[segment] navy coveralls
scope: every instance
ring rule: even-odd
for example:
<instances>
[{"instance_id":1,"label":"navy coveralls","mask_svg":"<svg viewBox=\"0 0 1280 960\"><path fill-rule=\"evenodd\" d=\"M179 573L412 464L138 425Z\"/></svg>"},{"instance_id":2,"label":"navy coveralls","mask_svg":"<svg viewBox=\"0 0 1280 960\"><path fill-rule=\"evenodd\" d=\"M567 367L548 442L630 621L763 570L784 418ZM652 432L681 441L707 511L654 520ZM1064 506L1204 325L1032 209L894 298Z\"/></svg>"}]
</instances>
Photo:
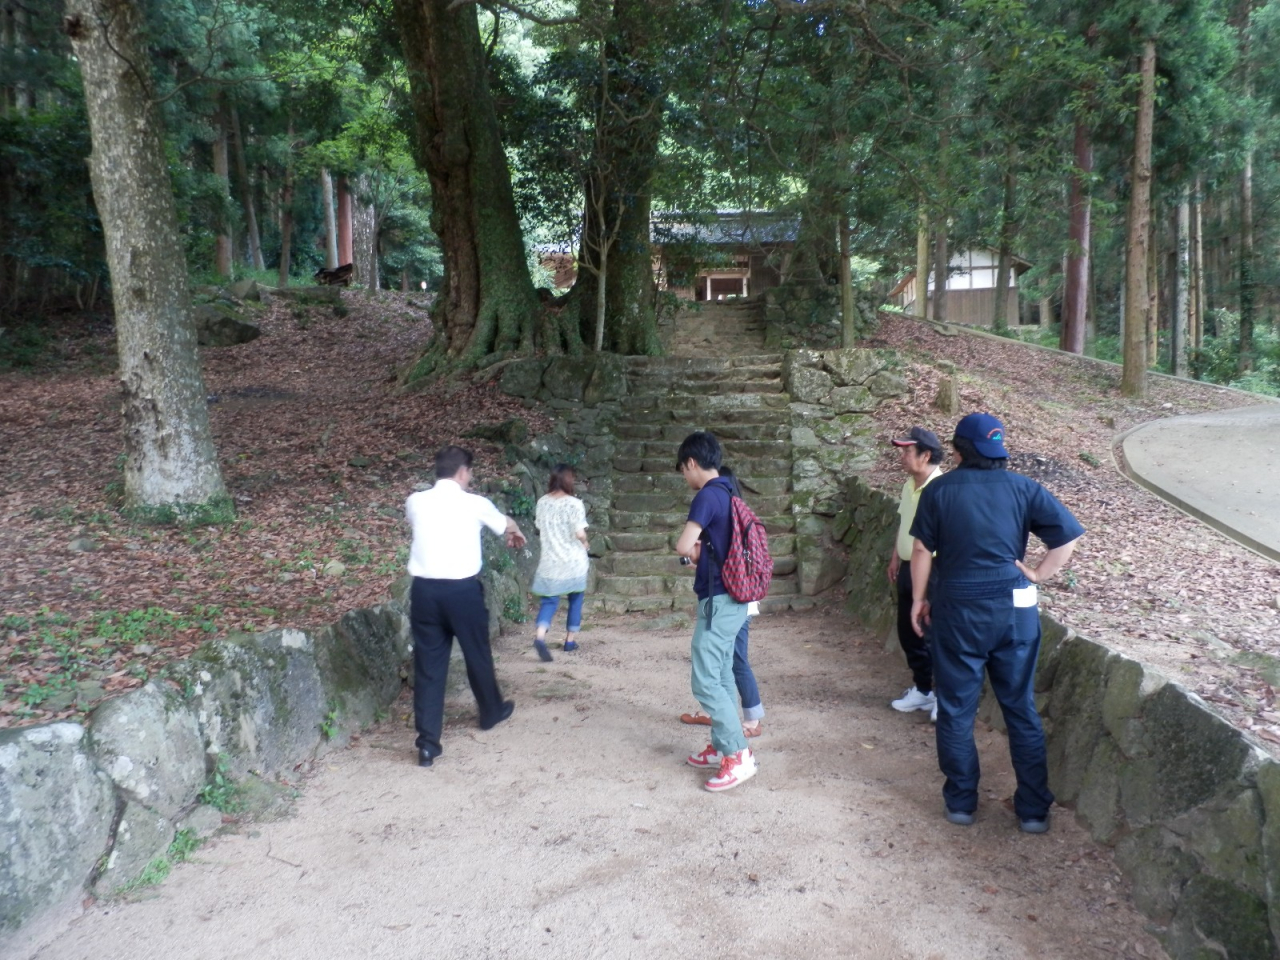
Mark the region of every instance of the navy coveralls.
<instances>
[{"instance_id":1,"label":"navy coveralls","mask_svg":"<svg viewBox=\"0 0 1280 960\"><path fill-rule=\"evenodd\" d=\"M980 766L974 739L974 722L986 672L1003 713L1017 785L1013 806L1020 820L1044 820L1054 799L1049 789L1044 734L1035 705L1033 684L1041 633L1034 589L1014 564L1025 556L1029 533L1034 533L1051 550L1083 535L1083 527L1054 496L1030 478L1001 469L961 468L932 481L923 491L910 533L934 554L930 587L932 652L938 711L936 737L940 768L945 777L943 799L950 812L972 813L977 807Z\"/></svg>"}]
</instances>

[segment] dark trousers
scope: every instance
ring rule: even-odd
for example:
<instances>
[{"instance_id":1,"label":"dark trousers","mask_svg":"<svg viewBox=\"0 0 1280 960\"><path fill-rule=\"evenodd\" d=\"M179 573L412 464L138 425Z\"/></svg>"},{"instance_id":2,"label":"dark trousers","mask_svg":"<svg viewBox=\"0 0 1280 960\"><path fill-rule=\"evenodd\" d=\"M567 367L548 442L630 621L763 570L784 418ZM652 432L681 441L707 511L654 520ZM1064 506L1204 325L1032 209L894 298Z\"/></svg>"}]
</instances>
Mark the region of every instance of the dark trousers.
<instances>
[{"instance_id":1,"label":"dark trousers","mask_svg":"<svg viewBox=\"0 0 1280 960\"><path fill-rule=\"evenodd\" d=\"M1009 591L997 597L961 597L944 594L932 605L934 667L937 679L938 714L936 736L940 770L946 778L942 794L948 810L970 813L977 807L980 766L974 739L974 724L985 676L989 677L1007 727L1010 755L1017 781L1014 806L1019 819L1044 819L1054 798L1049 789L1045 740L1034 698L1034 679L1040 642L1038 607L1014 608Z\"/></svg>"},{"instance_id":2,"label":"dark trousers","mask_svg":"<svg viewBox=\"0 0 1280 960\"><path fill-rule=\"evenodd\" d=\"M910 563L904 561L900 563L897 581L897 625L898 637L913 677L914 685L919 692L928 694L933 691L933 665L927 628L925 637L918 636L913 629L911 621L912 597L912 585Z\"/></svg>"},{"instance_id":3,"label":"dark trousers","mask_svg":"<svg viewBox=\"0 0 1280 960\"><path fill-rule=\"evenodd\" d=\"M439 756L446 683L453 638L457 637L465 662L469 683L478 705L480 723L485 724L498 718L503 703L494 670L483 587L478 579L450 580L415 578L412 583L410 620L414 643L414 705L418 747Z\"/></svg>"}]
</instances>

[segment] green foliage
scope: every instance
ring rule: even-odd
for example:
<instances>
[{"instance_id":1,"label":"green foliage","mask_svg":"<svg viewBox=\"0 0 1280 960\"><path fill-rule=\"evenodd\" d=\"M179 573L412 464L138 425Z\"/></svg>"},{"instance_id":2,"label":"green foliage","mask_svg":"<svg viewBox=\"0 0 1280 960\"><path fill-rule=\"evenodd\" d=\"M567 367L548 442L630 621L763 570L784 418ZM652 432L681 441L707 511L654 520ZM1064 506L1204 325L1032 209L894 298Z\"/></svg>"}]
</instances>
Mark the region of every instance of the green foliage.
<instances>
[{"instance_id":1,"label":"green foliage","mask_svg":"<svg viewBox=\"0 0 1280 960\"><path fill-rule=\"evenodd\" d=\"M203 845L204 840L192 830L186 828L178 830L168 850L168 856L173 863L181 863L189 860L193 853Z\"/></svg>"},{"instance_id":2,"label":"green foliage","mask_svg":"<svg viewBox=\"0 0 1280 960\"><path fill-rule=\"evenodd\" d=\"M210 773L208 782L199 795L199 801L224 813L233 815L242 811L245 803L243 787L235 782L228 771L227 762L224 755L219 754L214 769Z\"/></svg>"},{"instance_id":3,"label":"green foliage","mask_svg":"<svg viewBox=\"0 0 1280 960\"><path fill-rule=\"evenodd\" d=\"M234 522L236 518L234 502L230 496L221 496L199 504L174 503L155 506L146 505L123 508L122 514L134 523L152 526L175 526L198 527L227 525Z\"/></svg>"},{"instance_id":4,"label":"green foliage","mask_svg":"<svg viewBox=\"0 0 1280 960\"><path fill-rule=\"evenodd\" d=\"M521 597L511 596L504 601L503 608L503 615L504 619L516 623L523 623L531 619L527 611L525 603Z\"/></svg>"},{"instance_id":5,"label":"green foliage","mask_svg":"<svg viewBox=\"0 0 1280 960\"><path fill-rule=\"evenodd\" d=\"M1097 467L1101 465L1101 462L1097 456L1087 451L1083 451L1078 454L1080 460L1093 467Z\"/></svg>"},{"instance_id":6,"label":"green foliage","mask_svg":"<svg viewBox=\"0 0 1280 960\"><path fill-rule=\"evenodd\" d=\"M51 345L49 335L38 326L27 324L10 328L0 327L0 370L17 369L30 369L39 365L48 355Z\"/></svg>"},{"instance_id":7,"label":"green foliage","mask_svg":"<svg viewBox=\"0 0 1280 960\"><path fill-rule=\"evenodd\" d=\"M339 728L339 704L334 700L330 700L328 704L328 709L321 722L320 727L321 732L325 740L331 740L337 732Z\"/></svg>"},{"instance_id":8,"label":"green foliage","mask_svg":"<svg viewBox=\"0 0 1280 960\"><path fill-rule=\"evenodd\" d=\"M508 506L507 514L517 519L533 518L537 501L536 496L528 493L520 486L506 485L501 488L500 493L505 499Z\"/></svg>"}]
</instances>

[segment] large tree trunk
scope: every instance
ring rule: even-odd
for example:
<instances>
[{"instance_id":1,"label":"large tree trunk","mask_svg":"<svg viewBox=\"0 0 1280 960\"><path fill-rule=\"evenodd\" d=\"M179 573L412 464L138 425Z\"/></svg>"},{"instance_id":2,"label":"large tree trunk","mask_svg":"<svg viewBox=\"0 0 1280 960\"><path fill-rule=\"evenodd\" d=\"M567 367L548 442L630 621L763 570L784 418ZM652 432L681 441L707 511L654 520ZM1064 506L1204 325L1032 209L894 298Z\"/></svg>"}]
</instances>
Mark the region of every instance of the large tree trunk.
<instances>
[{"instance_id":1,"label":"large tree trunk","mask_svg":"<svg viewBox=\"0 0 1280 960\"><path fill-rule=\"evenodd\" d=\"M936 223L935 237L934 285L932 318L939 323L945 323L947 319L947 279L949 271L949 259L948 240L949 218L946 210L942 210L934 219ZM944 123L939 132L938 155L943 164L949 149L949 131ZM947 196L946 176L940 176L940 186L939 195L944 198Z\"/></svg>"},{"instance_id":2,"label":"large tree trunk","mask_svg":"<svg viewBox=\"0 0 1280 960\"><path fill-rule=\"evenodd\" d=\"M947 309L946 290L950 256L948 248L948 224L945 215L936 219L933 279L932 317L935 322L945 323L947 318Z\"/></svg>"},{"instance_id":3,"label":"large tree trunk","mask_svg":"<svg viewBox=\"0 0 1280 960\"><path fill-rule=\"evenodd\" d=\"M232 238L227 218L227 213L230 203L229 157L227 124L223 109L220 109L214 119L216 134L212 147L212 170L219 182L220 192L220 205L215 242L215 272L221 277L231 277L233 273L234 255Z\"/></svg>"},{"instance_id":4,"label":"large tree trunk","mask_svg":"<svg viewBox=\"0 0 1280 960\"><path fill-rule=\"evenodd\" d=\"M851 230L848 215L842 210L839 227L841 316L842 322L842 346L847 349L853 347L858 338L851 265Z\"/></svg>"},{"instance_id":5,"label":"large tree trunk","mask_svg":"<svg viewBox=\"0 0 1280 960\"><path fill-rule=\"evenodd\" d=\"M1256 289L1254 255L1253 150L1251 144L1246 144L1240 189L1239 330L1239 343L1238 369L1242 374L1253 369L1253 337L1256 308ZM1253 78L1251 56L1251 16L1253 8L1253 0L1244 0L1241 22L1241 57L1244 80L1244 97L1247 105L1253 100Z\"/></svg>"},{"instance_id":6,"label":"large tree trunk","mask_svg":"<svg viewBox=\"0 0 1280 960\"><path fill-rule=\"evenodd\" d=\"M1204 331L1204 320L1206 308L1204 254L1203 243L1203 187L1201 179L1197 177L1192 210L1192 282L1193 300L1192 311L1194 322L1190 337L1190 344L1195 351L1202 347Z\"/></svg>"},{"instance_id":7,"label":"large tree trunk","mask_svg":"<svg viewBox=\"0 0 1280 960\"><path fill-rule=\"evenodd\" d=\"M291 119L288 129L288 147L289 153L284 172L284 176L279 205L280 209L279 226L281 237L281 245L278 275L278 287L288 287L291 265L291 254L294 216L293 208L294 198L294 168L292 152L294 145L294 127Z\"/></svg>"},{"instance_id":8,"label":"large tree trunk","mask_svg":"<svg viewBox=\"0 0 1280 960\"><path fill-rule=\"evenodd\" d=\"M347 177L343 175L338 178L335 186L338 259L340 265L354 264L353 220L352 197Z\"/></svg>"},{"instance_id":9,"label":"large tree trunk","mask_svg":"<svg viewBox=\"0 0 1280 960\"><path fill-rule=\"evenodd\" d=\"M292 162L286 167L280 201L280 222L281 244L278 274L278 287L286 287L289 283L291 264L291 253L293 229L294 175Z\"/></svg>"},{"instance_id":10,"label":"large tree trunk","mask_svg":"<svg viewBox=\"0 0 1280 960\"><path fill-rule=\"evenodd\" d=\"M1093 170L1093 151L1088 126L1079 118L1075 126L1074 149L1074 164L1069 183L1069 204L1070 218L1060 348L1068 352L1082 354L1085 347L1088 316L1088 288L1090 271L1091 223L1091 196L1087 181Z\"/></svg>"},{"instance_id":11,"label":"large tree trunk","mask_svg":"<svg viewBox=\"0 0 1280 960\"><path fill-rule=\"evenodd\" d=\"M444 274L434 312L439 337L405 378L418 380L442 364L471 367L488 355L532 348L535 344L535 327L542 312L526 267L523 239L486 74L475 5L467 4L451 9L453 0L395 0L416 119L418 156L432 186L432 225L443 250Z\"/></svg>"},{"instance_id":12,"label":"large tree trunk","mask_svg":"<svg viewBox=\"0 0 1280 960\"><path fill-rule=\"evenodd\" d=\"M249 259L253 268L260 271L266 269L261 248L261 241L253 198L253 187L248 175L242 126L241 126L237 110L233 104L230 108L231 131L234 139L234 157L240 189L241 204L245 221Z\"/></svg>"},{"instance_id":13,"label":"large tree trunk","mask_svg":"<svg viewBox=\"0 0 1280 960\"><path fill-rule=\"evenodd\" d=\"M332 177L327 169L322 168L320 172L320 179L325 227L325 265L329 270L339 266L338 253L337 224Z\"/></svg>"},{"instance_id":14,"label":"large tree trunk","mask_svg":"<svg viewBox=\"0 0 1280 960\"><path fill-rule=\"evenodd\" d=\"M994 294L993 328L997 333L1008 329L1008 304L1013 242L1017 231L1015 219L1016 187L1016 174L1015 169L1016 147L1011 141L1006 147L1006 167L1004 173L1004 187L996 282Z\"/></svg>"},{"instance_id":15,"label":"large tree trunk","mask_svg":"<svg viewBox=\"0 0 1280 960\"><path fill-rule=\"evenodd\" d=\"M653 50L655 5L649 0L614 0L600 53L596 95L596 127L587 194L590 203L601 203L607 219L601 225L599 217L585 217L581 258L588 268L579 301L583 329L589 329L588 317L594 315L595 287L604 276L607 323L605 347L618 353L656 355L662 350L657 328L656 295L650 239L651 221L651 182L658 163L658 151L663 123L661 83L653 66ZM608 273L590 269L604 247L608 247ZM603 188L603 199L594 194Z\"/></svg>"},{"instance_id":16,"label":"large tree trunk","mask_svg":"<svg viewBox=\"0 0 1280 960\"><path fill-rule=\"evenodd\" d=\"M1177 207L1177 224L1174 314L1170 328L1170 371L1177 376L1187 376L1188 338L1193 325L1190 316L1192 306L1191 283L1191 219L1189 187L1184 186Z\"/></svg>"},{"instance_id":17,"label":"large tree trunk","mask_svg":"<svg viewBox=\"0 0 1280 960\"><path fill-rule=\"evenodd\" d=\"M1256 309L1256 289L1254 257L1253 150L1246 149L1241 177L1240 204L1239 293L1239 351L1238 370L1243 373L1253 369L1253 334Z\"/></svg>"},{"instance_id":18,"label":"large tree trunk","mask_svg":"<svg viewBox=\"0 0 1280 960\"><path fill-rule=\"evenodd\" d=\"M921 198L917 215L916 277L915 283L916 293L913 307L915 317L926 318L928 305L927 290L929 271L929 252L930 244L928 211L925 201Z\"/></svg>"},{"instance_id":19,"label":"large tree trunk","mask_svg":"<svg viewBox=\"0 0 1280 960\"><path fill-rule=\"evenodd\" d=\"M194 519L210 519L231 509L214 450L192 316L187 270L157 108L138 65L146 64L141 6L129 0L67 0L65 30L71 39L81 71L93 147L89 162L95 200L102 225L112 283L123 403L125 453L124 484L126 506L158 517L167 510Z\"/></svg>"},{"instance_id":20,"label":"large tree trunk","mask_svg":"<svg viewBox=\"0 0 1280 960\"><path fill-rule=\"evenodd\" d=\"M1146 39L1143 44L1140 71L1140 86L1135 129L1126 242L1126 281L1125 328L1121 390L1123 396L1145 397L1147 361L1147 312L1149 308L1149 293L1147 286L1150 231L1150 201L1156 52L1154 39Z\"/></svg>"}]
</instances>

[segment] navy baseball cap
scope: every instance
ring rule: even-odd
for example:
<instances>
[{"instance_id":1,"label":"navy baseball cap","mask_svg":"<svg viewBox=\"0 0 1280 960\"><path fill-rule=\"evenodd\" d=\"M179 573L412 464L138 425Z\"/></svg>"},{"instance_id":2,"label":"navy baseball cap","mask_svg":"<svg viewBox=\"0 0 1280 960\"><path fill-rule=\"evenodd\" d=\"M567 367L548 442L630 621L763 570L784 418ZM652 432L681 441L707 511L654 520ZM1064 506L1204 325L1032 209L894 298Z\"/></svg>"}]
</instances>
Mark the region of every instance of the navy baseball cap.
<instances>
[{"instance_id":1,"label":"navy baseball cap","mask_svg":"<svg viewBox=\"0 0 1280 960\"><path fill-rule=\"evenodd\" d=\"M897 447L915 446L934 452L941 452L942 448L938 438L933 432L918 426L913 426L905 436L893 439L891 443Z\"/></svg>"},{"instance_id":2,"label":"navy baseball cap","mask_svg":"<svg viewBox=\"0 0 1280 960\"><path fill-rule=\"evenodd\" d=\"M1008 453L1004 446L1004 427L998 419L988 413L972 413L959 420L954 432L955 438L963 438L972 442L978 454L991 459L1008 459Z\"/></svg>"}]
</instances>

